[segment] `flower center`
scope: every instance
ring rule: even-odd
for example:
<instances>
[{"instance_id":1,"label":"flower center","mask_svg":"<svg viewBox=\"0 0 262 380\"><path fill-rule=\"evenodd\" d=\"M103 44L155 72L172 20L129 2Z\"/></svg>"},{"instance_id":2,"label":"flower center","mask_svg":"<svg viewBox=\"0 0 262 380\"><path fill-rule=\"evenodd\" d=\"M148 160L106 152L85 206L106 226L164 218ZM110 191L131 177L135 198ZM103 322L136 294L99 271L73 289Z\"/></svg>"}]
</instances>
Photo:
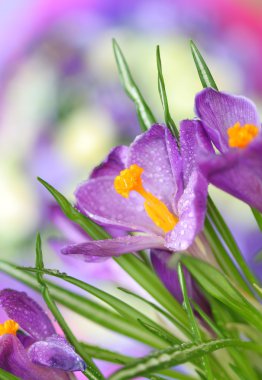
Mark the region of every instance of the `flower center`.
<instances>
[{"instance_id":1,"label":"flower center","mask_svg":"<svg viewBox=\"0 0 262 380\"><path fill-rule=\"evenodd\" d=\"M228 140L229 146L232 147L244 148L249 145L249 143L253 141L256 136L258 135L259 131L258 127L254 125L250 124L246 124L242 127L238 121L234 126L230 127L227 131L229 139Z\"/></svg>"},{"instance_id":2,"label":"flower center","mask_svg":"<svg viewBox=\"0 0 262 380\"><path fill-rule=\"evenodd\" d=\"M159 227L166 233L172 230L178 222L178 218L174 214L170 212L166 205L160 200L152 194L144 189L141 176L144 170L144 169L135 164L133 164L128 168L120 172L120 174L115 178L114 183L114 187L117 193L128 199L130 191L135 191L139 193L145 200L144 206L145 210L154 223Z\"/></svg>"},{"instance_id":3,"label":"flower center","mask_svg":"<svg viewBox=\"0 0 262 380\"><path fill-rule=\"evenodd\" d=\"M16 321L10 319L10 320L5 321L3 324L0 324L0 336L7 334L17 335L16 334L16 333L19 328L19 324L15 322Z\"/></svg>"}]
</instances>

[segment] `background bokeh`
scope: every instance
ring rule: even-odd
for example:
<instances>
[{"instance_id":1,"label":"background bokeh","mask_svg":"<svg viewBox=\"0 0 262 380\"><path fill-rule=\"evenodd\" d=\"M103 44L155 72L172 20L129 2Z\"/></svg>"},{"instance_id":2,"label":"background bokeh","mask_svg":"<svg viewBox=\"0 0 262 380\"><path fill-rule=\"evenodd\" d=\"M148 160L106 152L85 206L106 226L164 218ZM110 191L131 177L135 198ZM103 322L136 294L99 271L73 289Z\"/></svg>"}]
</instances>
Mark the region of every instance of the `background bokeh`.
<instances>
[{"instance_id":1,"label":"background bokeh","mask_svg":"<svg viewBox=\"0 0 262 380\"><path fill-rule=\"evenodd\" d=\"M47 266L58 268L113 289L115 283L126 283L135 287L112 262L98 269L97 264L90 264L89 268L81 268L78 263L65 262L47 242L52 237L59 234L50 221L51 196L36 182L39 175L73 200L73 192L77 184L86 178L92 167L100 162L112 146L122 143L128 143L139 131L134 107L124 93L119 83L111 45L112 36L117 39L125 54L136 81L159 121L163 123L163 114L157 88L155 49L158 43L161 47L162 63L172 115L176 121L194 116L194 94L202 89L189 50L189 39L193 39L198 45L206 59L220 89L252 97L262 112L262 3L258 0L125 0L11 0L0 3L0 189L0 257L26 264L33 263L35 232L40 229L43 234ZM262 239L248 207L222 192L211 189L215 200L229 223L247 259L260 276L262 267L252 259L262 247ZM92 327L84 329L83 337L101 344L110 340L112 335ZM1 283L12 283L2 275ZM128 344L130 351L133 344Z\"/></svg>"}]
</instances>

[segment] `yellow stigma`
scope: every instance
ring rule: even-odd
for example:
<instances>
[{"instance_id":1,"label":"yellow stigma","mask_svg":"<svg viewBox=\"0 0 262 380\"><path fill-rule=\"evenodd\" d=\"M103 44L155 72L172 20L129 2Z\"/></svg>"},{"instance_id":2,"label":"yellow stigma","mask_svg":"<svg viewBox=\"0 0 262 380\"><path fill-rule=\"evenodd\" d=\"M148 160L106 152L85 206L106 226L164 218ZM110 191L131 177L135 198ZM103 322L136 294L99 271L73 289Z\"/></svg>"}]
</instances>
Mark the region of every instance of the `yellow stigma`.
<instances>
[{"instance_id":1,"label":"yellow stigma","mask_svg":"<svg viewBox=\"0 0 262 380\"><path fill-rule=\"evenodd\" d=\"M232 147L244 148L249 145L249 143L253 141L254 138L258 135L259 131L258 127L254 125L250 124L246 124L242 127L238 121L234 126L230 127L227 131L229 139L228 140L229 146Z\"/></svg>"},{"instance_id":2,"label":"yellow stigma","mask_svg":"<svg viewBox=\"0 0 262 380\"><path fill-rule=\"evenodd\" d=\"M5 321L3 324L0 324L0 336L7 334L17 335L16 334L16 333L19 328L19 324L15 322L16 321L10 319L10 320Z\"/></svg>"},{"instance_id":3,"label":"yellow stigma","mask_svg":"<svg viewBox=\"0 0 262 380\"><path fill-rule=\"evenodd\" d=\"M144 170L144 169L133 163L129 168L122 171L120 173L115 179L114 184L115 189L117 193L128 199L130 191L135 191L139 193L145 200L144 206L147 213L154 223L159 227L166 233L172 230L178 222L178 218L168 210L167 206L163 202L157 198L152 194L144 189L141 176Z\"/></svg>"}]
</instances>

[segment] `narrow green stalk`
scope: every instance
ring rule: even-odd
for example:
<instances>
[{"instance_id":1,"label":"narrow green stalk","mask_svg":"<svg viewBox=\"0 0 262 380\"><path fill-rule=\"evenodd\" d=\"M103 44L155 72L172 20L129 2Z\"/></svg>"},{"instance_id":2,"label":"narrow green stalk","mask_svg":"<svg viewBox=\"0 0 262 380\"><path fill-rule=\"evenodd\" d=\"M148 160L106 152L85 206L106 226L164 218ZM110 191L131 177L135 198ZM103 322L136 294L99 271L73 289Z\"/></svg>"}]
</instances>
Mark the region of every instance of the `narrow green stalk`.
<instances>
[{"instance_id":1,"label":"narrow green stalk","mask_svg":"<svg viewBox=\"0 0 262 380\"><path fill-rule=\"evenodd\" d=\"M193 339L195 339L193 341L198 344L202 342L202 338L200 330L189 301L186 282L184 274L181 263L179 261L178 266L178 274L180 285L184 300L184 306L187 313L189 322L192 330ZM208 380L212 380L214 379L210 364L209 359L207 356L203 356L201 359L204 371L206 376Z\"/></svg>"},{"instance_id":2,"label":"narrow green stalk","mask_svg":"<svg viewBox=\"0 0 262 380\"><path fill-rule=\"evenodd\" d=\"M22 380L21 378L14 375L9 372L7 372L4 370L0 368L0 379L3 380Z\"/></svg>"},{"instance_id":3,"label":"narrow green stalk","mask_svg":"<svg viewBox=\"0 0 262 380\"><path fill-rule=\"evenodd\" d=\"M167 126L170 130L173 135L178 139L179 137L179 133L175 123L172 118L169 109L168 100L166 92L164 78L162 70L162 65L161 61L160 48L161 47L157 46L156 51L156 55L158 74L158 89L164 112L165 122Z\"/></svg>"},{"instance_id":4,"label":"narrow green stalk","mask_svg":"<svg viewBox=\"0 0 262 380\"><path fill-rule=\"evenodd\" d=\"M254 208L251 208L252 212L254 216L258 226L261 231L262 231L262 215L259 211Z\"/></svg>"},{"instance_id":5,"label":"narrow green stalk","mask_svg":"<svg viewBox=\"0 0 262 380\"><path fill-rule=\"evenodd\" d=\"M191 39L190 44L192 54L198 73L200 80L202 84L203 88L210 87L215 89L218 90L218 88L208 67L200 52L194 42Z\"/></svg>"},{"instance_id":6,"label":"narrow green stalk","mask_svg":"<svg viewBox=\"0 0 262 380\"><path fill-rule=\"evenodd\" d=\"M258 281L252 272L244 259L240 250L230 230L219 211L210 196L208 199L208 204L207 208L208 214L212 220L216 228L225 242L233 256L240 268L254 290L254 284L258 284Z\"/></svg>"},{"instance_id":7,"label":"narrow green stalk","mask_svg":"<svg viewBox=\"0 0 262 380\"><path fill-rule=\"evenodd\" d=\"M145 131L150 128L152 124L156 123L156 120L153 114L142 95L133 78L129 69L128 65L122 52L118 44L114 38L113 40L113 48L119 74L120 80L128 97L133 101L136 106L138 117L142 131Z\"/></svg>"},{"instance_id":8,"label":"narrow green stalk","mask_svg":"<svg viewBox=\"0 0 262 380\"><path fill-rule=\"evenodd\" d=\"M151 302L137 294L127 289L120 287L118 287L118 289L126 293L135 297L143 302L148 305L166 318L173 324L176 326L177 326L177 321L164 309L163 309L156 304L152 302Z\"/></svg>"},{"instance_id":9,"label":"narrow green stalk","mask_svg":"<svg viewBox=\"0 0 262 380\"><path fill-rule=\"evenodd\" d=\"M227 251L219 238L208 217L207 216L205 222L204 231L205 235L210 245L216 259L219 265L226 275L227 275L239 286L246 292L251 295L252 295L251 291L242 277L234 263L230 257Z\"/></svg>"},{"instance_id":10,"label":"narrow green stalk","mask_svg":"<svg viewBox=\"0 0 262 380\"><path fill-rule=\"evenodd\" d=\"M245 354L236 348L229 347L228 350L237 367L238 367L242 374L244 372L249 380L259 380L255 372L250 363L249 358L246 358ZM219 328L213 320L201 309L197 303L192 300L195 309L210 328L214 331L218 338L229 338L229 337L233 338L232 334L225 335ZM256 351L262 350L262 345L260 346L251 342L249 349ZM247 346L244 348L248 348Z\"/></svg>"},{"instance_id":11,"label":"narrow green stalk","mask_svg":"<svg viewBox=\"0 0 262 380\"><path fill-rule=\"evenodd\" d=\"M41 273L56 277L61 279L76 286L81 289L91 294L104 302L114 309L128 321L135 328L141 325L137 322L139 319L147 323L151 324L157 328L164 332L162 333L171 334L155 322L145 315L120 299L108 293L82 281L75 278L67 275L56 270L46 269L42 269ZM159 338L155 339L142 331L140 333L143 340L149 344L162 347L165 346L165 342ZM21 267L22 270L28 270L39 274L39 269L31 268L27 268Z\"/></svg>"},{"instance_id":12,"label":"narrow green stalk","mask_svg":"<svg viewBox=\"0 0 262 380\"><path fill-rule=\"evenodd\" d=\"M58 323L63 331L67 339L86 363L87 368L81 372L90 380L104 380L104 377L90 357L78 341L65 321L62 315L56 305L50 293L47 285L43 277L42 270L44 269L44 265L43 261L40 235L38 233L36 243L36 266L40 271L36 273L36 277L40 287L42 295L49 309L52 313Z\"/></svg>"}]
</instances>

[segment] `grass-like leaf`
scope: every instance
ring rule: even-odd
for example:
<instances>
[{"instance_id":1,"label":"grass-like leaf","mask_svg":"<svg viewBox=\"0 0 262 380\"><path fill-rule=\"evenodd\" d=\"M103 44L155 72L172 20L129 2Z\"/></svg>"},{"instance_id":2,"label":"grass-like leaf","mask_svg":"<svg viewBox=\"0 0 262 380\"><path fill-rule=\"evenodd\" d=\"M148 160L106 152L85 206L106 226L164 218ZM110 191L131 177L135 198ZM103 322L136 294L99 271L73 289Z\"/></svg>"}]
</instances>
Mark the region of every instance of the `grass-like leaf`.
<instances>
[{"instance_id":1,"label":"grass-like leaf","mask_svg":"<svg viewBox=\"0 0 262 380\"><path fill-rule=\"evenodd\" d=\"M122 317L118 314L95 302L74 292L68 290L50 281L46 281L51 292L52 296L55 300L57 302L78 314L106 328L129 337L153 346L156 344L155 339L150 339L148 334L143 328L134 324ZM39 287L34 275L26 271L19 269L13 264L4 261L0 261L0 270L37 291L40 291ZM144 337L148 336L149 340Z\"/></svg>"},{"instance_id":2,"label":"grass-like leaf","mask_svg":"<svg viewBox=\"0 0 262 380\"><path fill-rule=\"evenodd\" d=\"M122 364L127 364L133 361L134 359L133 357L121 354L117 352L106 349L97 346L91 345L83 342L81 343L83 347L93 358L103 360L111 363ZM166 370L160 371L161 374L170 378L178 380L197 380L196 378L190 375L188 375L184 374L172 369L173 370Z\"/></svg>"},{"instance_id":3,"label":"grass-like leaf","mask_svg":"<svg viewBox=\"0 0 262 380\"><path fill-rule=\"evenodd\" d=\"M103 228L98 225L74 208L64 195L63 195L52 186L48 183L42 179L38 177L38 181L49 191L59 205L61 209L67 218L79 225L85 232L95 240L105 239L110 237Z\"/></svg>"},{"instance_id":4,"label":"grass-like leaf","mask_svg":"<svg viewBox=\"0 0 262 380\"><path fill-rule=\"evenodd\" d=\"M14 375L9 372L7 372L4 370L0 368L0 379L3 380L22 380L21 378Z\"/></svg>"},{"instance_id":5,"label":"grass-like leaf","mask_svg":"<svg viewBox=\"0 0 262 380\"><path fill-rule=\"evenodd\" d=\"M151 373L178 365L210 353L217 350L242 343L238 340L232 339L223 339L221 340L214 340L207 342L198 344L190 343L186 343L181 345L177 345L161 351L157 351L147 356L137 360L135 360L113 374L109 379L112 380L119 380L132 379L142 375L147 375Z\"/></svg>"},{"instance_id":6,"label":"grass-like leaf","mask_svg":"<svg viewBox=\"0 0 262 380\"><path fill-rule=\"evenodd\" d=\"M202 342L202 338L200 330L192 309L188 296L186 281L181 263L179 261L178 266L178 274L180 285L182 292L184 300L184 306L186 310L188 317L189 322L193 333L193 341L198 344ZM209 361L209 358L205 356L202 357L202 362L205 374L208 380L212 380L213 376L211 368Z\"/></svg>"},{"instance_id":7,"label":"grass-like leaf","mask_svg":"<svg viewBox=\"0 0 262 380\"><path fill-rule=\"evenodd\" d=\"M245 281L241 275L223 244L212 224L210 221L210 219L213 221L209 214L206 218L204 228L205 235L212 249L212 251L217 261L224 273L232 278L236 284L240 286L245 292L251 294L250 290Z\"/></svg>"},{"instance_id":8,"label":"grass-like leaf","mask_svg":"<svg viewBox=\"0 0 262 380\"><path fill-rule=\"evenodd\" d=\"M181 260L196 280L207 293L224 304L237 313L250 324L254 325L258 330L262 331L262 314L259 310L260 306L257 302L258 308L254 307L231 283L224 274L208 263L190 256L183 256Z\"/></svg>"},{"instance_id":9,"label":"grass-like leaf","mask_svg":"<svg viewBox=\"0 0 262 380\"><path fill-rule=\"evenodd\" d=\"M152 308L156 311L161 314L166 318L172 323L176 326L178 326L178 322L167 312L156 304L152 302L129 290L121 287L118 287L118 289L140 300Z\"/></svg>"},{"instance_id":10,"label":"grass-like leaf","mask_svg":"<svg viewBox=\"0 0 262 380\"><path fill-rule=\"evenodd\" d=\"M138 320L146 329L158 337L164 340L169 344L167 345L172 345L181 343L181 340L177 338L168 332L159 327L154 324L150 323L146 323L146 322L142 320Z\"/></svg>"},{"instance_id":11,"label":"grass-like leaf","mask_svg":"<svg viewBox=\"0 0 262 380\"><path fill-rule=\"evenodd\" d=\"M156 51L156 55L158 74L158 89L164 112L165 122L167 126L175 137L178 139L179 137L179 133L175 123L172 118L169 109L168 100L166 92L164 79L162 69L161 57L160 52L160 48L161 47L157 46Z\"/></svg>"},{"instance_id":12,"label":"grass-like leaf","mask_svg":"<svg viewBox=\"0 0 262 380\"><path fill-rule=\"evenodd\" d=\"M129 98L133 101L136 106L138 117L142 131L145 131L150 128L152 124L156 123L156 120L153 114L142 95L133 78L129 69L128 65L122 52L118 44L114 38L113 41L113 48L118 70L120 79L125 91Z\"/></svg>"},{"instance_id":13,"label":"grass-like leaf","mask_svg":"<svg viewBox=\"0 0 262 380\"><path fill-rule=\"evenodd\" d=\"M253 380L258 380L257 376L250 362L249 358L244 355L246 354L242 352L236 347L230 347L227 349L235 363L235 368L239 368L242 373L246 375L248 379ZM192 301L195 309L213 332L216 334L218 338L222 339L232 337L230 338L236 337L234 338L239 337L236 335L232 335L228 329L226 333L226 334L222 331L220 329L217 325L214 320L209 317L194 301Z\"/></svg>"},{"instance_id":14,"label":"grass-like leaf","mask_svg":"<svg viewBox=\"0 0 262 380\"><path fill-rule=\"evenodd\" d=\"M192 54L198 73L201 83L204 88L209 87L213 88L217 90L218 90L218 88L208 67L200 52L194 42L191 39L190 44Z\"/></svg>"},{"instance_id":15,"label":"grass-like leaf","mask_svg":"<svg viewBox=\"0 0 262 380\"><path fill-rule=\"evenodd\" d=\"M56 270L46 269L42 269L41 273L57 277L67 282L72 284L85 291L91 294L104 302L114 309L128 321L135 328L137 327L142 340L146 343L155 347L162 348L166 345L164 339L158 338L156 339L148 334L141 330L141 324L137 321L139 320L152 325L157 329L159 329L163 334L169 334L169 332L164 329L155 322L139 311L126 303L120 299L108 293L82 281L71 276L69 276L65 273L61 273ZM20 268L24 270L28 270L33 272L38 273L38 270L34 268ZM172 338L178 341L175 337Z\"/></svg>"},{"instance_id":16,"label":"grass-like leaf","mask_svg":"<svg viewBox=\"0 0 262 380\"><path fill-rule=\"evenodd\" d=\"M251 208L253 214L256 220L257 224L261 231L262 231L262 215L259 211L254 208Z\"/></svg>"},{"instance_id":17,"label":"grass-like leaf","mask_svg":"<svg viewBox=\"0 0 262 380\"><path fill-rule=\"evenodd\" d=\"M42 252L40 235L38 233L36 241L36 268L40 270L36 273L36 277L40 287L42 295L49 309L60 326L64 333L67 339L75 349L77 353L81 356L87 365L87 368L81 372L90 380L104 380L104 377L90 357L87 352L83 348L74 335L68 325L64 319L52 297L47 284L44 279L42 271L44 267Z\"/></svg>"},{"instance_id":18,"label":"grass-like leaf","mask_svg":"<svg viewBox=\"0 0 262 380\"><path fill-rule=\"evenodd\" d=\"M214 224L229 249L243 273L245 275L251 286L258 281L250 269L245 260L230 230L216 206L210 196L208 202L207 210L210 217L211 217ZM243 288L247 291L246 287ZM262 224L262 218L261 221Z\"/></svg>"}]
</instances>

